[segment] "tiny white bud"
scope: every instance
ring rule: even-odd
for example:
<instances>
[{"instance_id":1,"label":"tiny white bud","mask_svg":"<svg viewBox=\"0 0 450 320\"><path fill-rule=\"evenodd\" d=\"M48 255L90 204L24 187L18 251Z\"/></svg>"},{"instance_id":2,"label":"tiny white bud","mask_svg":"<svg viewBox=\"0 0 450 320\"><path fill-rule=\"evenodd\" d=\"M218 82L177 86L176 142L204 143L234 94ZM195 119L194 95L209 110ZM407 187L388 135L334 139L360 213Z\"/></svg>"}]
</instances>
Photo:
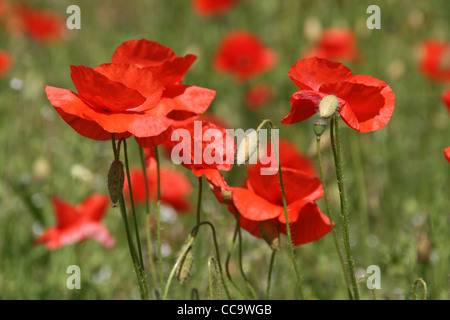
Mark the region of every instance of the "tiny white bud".
<instances>
[{"instance_id":1,"label":"tiny white bud","mask_svg":"<svg viewBox=\"0 0 450 320\"><path fill-rule=\"evenodd\" d=\"M319 106L319 113L322 118L327 119L331 117L337 110L339 106L339 101L335 95L330 95L326 96L320 101Z\"/></svg>"},{"instance_id":2,"label":"tiny white bud","mask_svg":"<svg viewBox=\"0 0 450 320\"><path fill-rule=\"evenodd\" d=\"M250 162L256 163L256 159L258 146L259 142L258 135L257 131L252 131L244 137L239 144L236 155L236 161L238 166L240 166Z\"/></svg>"}]
</instances>

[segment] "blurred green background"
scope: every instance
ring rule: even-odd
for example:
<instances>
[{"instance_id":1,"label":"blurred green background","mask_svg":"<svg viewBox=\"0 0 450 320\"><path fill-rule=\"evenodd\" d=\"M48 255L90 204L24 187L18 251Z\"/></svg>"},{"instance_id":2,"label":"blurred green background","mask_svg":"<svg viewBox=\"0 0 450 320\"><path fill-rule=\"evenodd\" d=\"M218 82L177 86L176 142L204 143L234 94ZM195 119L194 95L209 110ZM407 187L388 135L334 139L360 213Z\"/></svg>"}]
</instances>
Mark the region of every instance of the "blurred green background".
<instances>
[{"instance_id":1,"label":"blurred green background","mask_svg":"<svg viewBox=\"0 0 450 320\"><path fill-rule=\"evenodd\" d=\"M111 144L87 139L77 134L62 120L46 98L44 88L48 85L75 90L69 75L70 65L96 66L109 61L115 48L124 41L144 38L156 41L173 49L177 55L196 54L198 58L182 82L217 90L216 97L208 111L222 118L233 128L252 128L268 117L280 128L280 136L296 143L299 149L315 161L312 119L292 126L281 126L280 120L290 111L290 95L298 89L287 75L288 70L300 57L301 50L313 44L304 33L307 19L317 19L323 27L344 26L353 29L364 57L360 63L345 63L356 74L368 74L389 83L396 96L395 111L389 124L381 130L362 134L342 125L343 156L350 215L351 238L356 269L359 275L364 274L369 265L378 265L381 271L381 289L375 291L377 299L411 299L414 280L422 277L427 283L430 299L449 299L449 207L450 166L441 151L450 144L450 116L441 101L442 91L450 86L433 82L422 75L417 68L417 45L423 40L434 37L450 40L450 2L446 0L418 1L396 0L376 1L381 10L381 30L368 30L366 8L374 1L242 0L224 16L197 17L189 0L150 1L88 0L30 1L31 6L54 10L66 18L66 8L73 3L81 7L81 30L68 30L68 39L42 46L23 36L11 36L4 30L0 31L0 48L12 52L15 62L8 74L0 79L0 204L0 299L139 299L139 291L128 250L123 224L118 210L110 207L104 221L116 239L116 247L110 250L91 240L52 251L32 243L38 234L55 222L50 196L56 195L76 205L92 192L107 193L106 175L112 156ZM243 84L212 70L211 59L222 36L235 29L246 29L259 35L265 44L276 51L279 61L272 70ZM297 247L296 254L304 282L305 296L309 299L348 299L331 233L330 234L316 242ZM197 289L201 299L207 299L208 281L207 259L214 253L210 232L205 228L199 235L194 247L194 266L190 277L183 285L173 281L169 299L189 299L193 288ZM265 242L243 231L243 267L259 298L264 298L271 251ZM166 207L163 213L162 230L165 278L169 272L195 220L194 214L175 215ZM225 207L219 205L210 191L205 190L202 216L215 224L223 263L232 239L235 220ZM274 267L271 299L297 299L295 277L285 236ZM243 104L244 93L250 83L264 81L275 87L275 98L258 111L249 111ZM334 220L339 224L339 204L331 151L325 147L323 153L325 171ZM68 290L66 268L73 263L81 267L81 290ZM228 184L237 186L246 170L237 167L225 174ZM238 270L238 258L234 249L230 269L236 282L246 288ZM129 147L131 163L139 164L136 144L130 139ZM372 299L372 294L363 281L359 286L363 299ZM23 90L13 90L9 84L14 77L23 81ZM182 168L196 187L197 181L191 173ZM139 207L139 218L144 226L144 209ZM239 297L237 291L229 284L233 297ZM195 188L191 198L195 206L196 192ZM145 245L145 228L141 233Z\"/></svg>"}]
</instances>

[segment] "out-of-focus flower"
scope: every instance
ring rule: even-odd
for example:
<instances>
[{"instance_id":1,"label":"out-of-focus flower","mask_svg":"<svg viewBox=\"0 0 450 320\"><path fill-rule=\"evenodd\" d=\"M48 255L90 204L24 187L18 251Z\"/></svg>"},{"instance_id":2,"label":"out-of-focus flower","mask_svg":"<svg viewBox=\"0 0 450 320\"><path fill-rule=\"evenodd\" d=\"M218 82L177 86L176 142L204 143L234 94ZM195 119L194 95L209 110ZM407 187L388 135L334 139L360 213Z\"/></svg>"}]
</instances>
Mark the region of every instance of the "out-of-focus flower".
<instances>
[{"instance_id":1,"label":"out-of-focus flower","mask_svg":"<svg viewBox=\"0 0 450 320\"><path fill-rule=\"evenodd\" d=\"M96 140L109 140L113 132L117 138L126 138L133 136L142 147L149 148L163 143L169 138L172 131L172 125L202 113L208 108L215 95L215 91L200 87L184 85L180 82L195 59L195 56L177 57L171 49L154 42L143 39L126 41L116 49L112 59L112 63L100 65L94 69L83 66L71 66L71 75L78 93L63 89L47 86L46 91L48 99L66 122L76 131L86 137Z\"/></svg>"},{"instance_id":2,"label":"out-of-focus flower","mask_svg":"<svg viewBox=\"0 0 450 320\"><path fill-rule=\"evenodd\" d=\"M422 73L426 76L432 80L440 82L450 82L450 43L442 40L436 39L430 39L423 41L420 45L420 52L419 67Z\"/></svg>"},{"instance_id":3,"label":"out-of-focus flower","mask_svg":"<svg viewBox=\"0 0 450 320\"><path fill-rule=\"evenodd\" d=\"M247 90L245 94L245 105L251 110L257 110L263 106L273 98L274 92L273 87L266 83L256 83Z\"/></svg>"},{"instance_id":4,"label":"out-of-focus flower","mask_svg":"<svg viewBox=\"0 0 450 320\"><path fill-rule=\"evenodd\" d=\"M340 63L321 58L314 57L298 60L287 73L300 90L291 95L291 112L281 120L283 124L293 124L307 119L319 111L321 117L327 118L338 112L345 123L356 131L363 132L371 132L382 128L390 121L395 105L395 96L391 88L384 82L376 78L365 75L355 75L346 67Z\"/></svg>"},{"instance_id":5,"label":"out-of-focus flower","mask_svg":"<svg viewBox=\"0 0 450 320\"><path fill-rule=\"evenodd\" d=\"M99 194L93 194L85 199L84 201L75 207L54 196L52 200L56 217L56 224L43 232L39 237L35 239L35 244L45 243L47 248L50 250L56 249L62 246L79 242L89 238L92 238L108 248L113 247L115 242L108 230L101 222L102 219L107 209L109 201L109 197Z\"/></svg>"},{"instance_id":6,"label":"out-of-focus flower","mask_svg":"<svg viewBox=\"0 0 450 320\"><path fill-rule=\"evenodd\" d=\"M450 162L450 146L446 148L443 150L443 152L445 157L448 162Z\"/></svg>"},{"instance_id":7,"label":"out-of-focus flower","mask_svg":"<svg viewBox=\"0 0 450 320\"><path fill-rule=\"evenodd\" d=\"M248 31L242 30L238 30L229 33L221 40L213 59L213 65L216 70L221 73L231 73L238 81L244 81L261 74L271 69L275 64L277 60L277 56L275 52L263 44L259 37Z\"/></svg>"},{"instance_id":8,"label":"out-of-focus flower","mask_svg":"<svg viewBox=\"0 0 450 320\"><path fill-rule=\"evenodd\" d=\"M448 111L450 112L450 89L447 89L442 95L442 100L446 106Z\"/></svg>"},{"instance_id":9,"label":"out-of-focus flower","mask_svg":"<svg viewBox=\"0 0 450 320\"><path fill-rule=\"evenodd\" d=\"M201 16L206 16L221 15L227 13L235 4L242 0L192 0L192 4L195 12Z\"/></svg>"},{"instance_id":10,"label":"out-of-focus flower","mask_svg":"<svg viewBox=\"0 0 450 320\"><path fill-rule=\"evenodd\" d=\"M351 29L343 28L338 28L337 27L323 30L317 43L312 47L305 49L302 53L303 58L316 57L325 58L331 60L340 61L344 62L345 61L353 62L358 60L361 55L356 45L356 36Z\"/></svg>"},{"instance_id":11,"label":"out-of-focus flower","mask_svg":"<svg viewBox=\"0 0 450 320\"><path fill-rule=\"evenodd\" d=\"M7 52L3 50L0 50L0 77L4 76L9 70L12 64L12 62L13 60L11 55Z\"/></svg>"},{"instance_id":12,"label":"out-of-focus flower","mask_svg":"<svg viewBox=\"0 0 450 320\"><path fill-rule=\"evenodd\" d=\"M37 42L42 43L47 43L63 39L66 28L63 17L56 12L44 9L35 9L30 7L24 3L20 3L19 5L15 6L14 11L16 20L15 20L13 25L16 30L12 30L14 33L19 32L24 32Z\"/></svg>"},{"instance_id":13,"label":"out-of-focus flower","mask_svg":"<svg viewBox=\"0 0 450 320\"><path fill-rule=\"evenodd\" d=\"M160 198L162 203L172 206L177 212L182 213L187 212L191 209L191 204L189 198L192 192L192 185L187 176L178 170L170 168L165 166L161 166L160 171ZM146 195L145 178L142 169L137 167L130 170L130 174L133 196L133 200L135 204L141 204L146 202ZM148 168L147 175L147 180L149 191L149 200L155 202L157 197L157 173L156 168L152 169ZM130 199L129 189L127 177L125 178L123 193Z\"/></svg>"}]
</instances>

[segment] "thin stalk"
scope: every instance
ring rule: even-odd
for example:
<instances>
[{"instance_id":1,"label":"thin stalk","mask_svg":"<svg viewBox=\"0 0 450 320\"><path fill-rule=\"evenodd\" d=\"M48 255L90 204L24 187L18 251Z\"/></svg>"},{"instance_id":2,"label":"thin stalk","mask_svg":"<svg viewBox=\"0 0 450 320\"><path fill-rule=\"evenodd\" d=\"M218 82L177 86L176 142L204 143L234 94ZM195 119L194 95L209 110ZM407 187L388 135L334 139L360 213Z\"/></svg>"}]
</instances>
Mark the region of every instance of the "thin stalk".
<instances>
[{"instance_id":1,"label":"thin stalk","mask_svg":"<svg viewBox=\"0 0 450 320\"><path fill-rule=\"evenodd\" d=\"M353 295L354 299L359 300L360 298L356 278L351 250L350 240L348 211L346 199L343 170L341 156L341 148L339 134L338 116L335 116L330 122L330 135L334 158L337 180L339 191L343 233L344 247L346 255L346 261L353 291Z\"/></svg>"},{"instance_id":2,"label":"thin stalk","mask_svg":"<svg viewBox=\"0 0 450 320\"><path fill-rule=\"evenodd\" d=\"M146 221L146 229L147 245L149 264L150 268L150 272L155 290L156 297L159 297L158 290L156 289L158 281L157 280L156 270L154 264L153 256L152 241L152 237L150 219L150 205L149 188L147 176L147 167L145 161L144 150L139 144L138 146L142 168L144 177L146 194L146 216L147 214Z\"/></svg>"},{"instance_id":3,"label":"thin stalk","mask_svg":"<svg viewBox=\"0 0 450 320\"><path fill-rule=\"evenodd\" d=\"M270 296L271 284L271 280L272 272L274 264L276 254L276 250L272 250L272 251L269 268L267 283L266 290L266 300L269 300Z\"/></svg>"},{"instance_id":4,"label":"thin stalk","mask_svg":"<svg viewBox=\"0 0 450 320\"><path fill-rule=\"evenodd\" d=\"M196 224L200 223L201 219L200 218L201 214L202 198L203 188L202 177L201 175L198 179L199 186L198 189L197 209L196 212Z\"/></svg>"},{"instance_id":5,"label":"thin stalk","mask_svg":"<svg viewBox=\"0 0 450 320\"><path fill-rule=\"evenodd\" d=\"M154 152L157 165L157 189L156 212L157 235L158 253L159 272L160 276L160 291L161 293L164 285L163 273L162 256L161 233L161 225L160 212L161 192L160 169L160 160L159 155L158 148L156 145L154 148Z\"/></svg>"},{"instance_id":6,"label":"thin stalk","mask_svg":"<svg viewBox=\"0 0 450 320\"><path fill-rule=\"evenodd\" d=\"M295 257L290 227L289 223L287 206L285 193L282 174L281 166L279 156L278 148L274 140L273 143L277 159L280 184L282 196L286 225L286 229L289 242L289 246L292 262L294 266L296 277L298 287L301 300L304 300L303 286L298 265ZM274 126L271 120L266 119L258 127L257 132L261 128L266 124L269 123L272 129Z\"/></svg>"},{"instance_id":7,"label":"thin stalk","mask_svg":"<svg viewBox=\"0 0 450 320\"><path fill-rule=\"evenodd\" d=\"M428 294L427 286L425 281L421 278L420 278L415 281L413 291L413 300L416 300L417 293L417 289L420 283L421 285L422 283L423 289L424 291L422 300L427 300Z\"/></svg>"},{"instance_id":8,"label":"thin stalk","mask_svg":"<svg viewBox=\"0 0 450 320\"><path fill-rule=\"evenodd\" d=\"M320 143L321 138L320 134L316 136L317 156L320 178L322 182L324 193L324 199L325 203L326 213L330 221L331 228L336 249L338 254L347 288L350 299L354 300L347 272L345 266L344 259L341 250L335 228L332 221L331 212L328 200L328 194L327 187L325 182L322 163Z\"/></svg>"}]
</instances>

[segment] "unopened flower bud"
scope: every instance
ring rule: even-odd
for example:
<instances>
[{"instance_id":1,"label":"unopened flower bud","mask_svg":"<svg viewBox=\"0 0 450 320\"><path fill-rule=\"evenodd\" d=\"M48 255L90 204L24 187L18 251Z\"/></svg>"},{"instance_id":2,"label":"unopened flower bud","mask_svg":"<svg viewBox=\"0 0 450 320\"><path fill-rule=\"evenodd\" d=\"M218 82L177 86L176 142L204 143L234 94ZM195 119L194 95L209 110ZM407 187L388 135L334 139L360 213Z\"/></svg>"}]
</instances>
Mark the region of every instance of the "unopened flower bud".
<instances>
[{"instance_id":1,"label":"unopened flower bud","mask_svg":"<svg viewBox=\"0 0 450 320\"><path fill-rule=\"evenodd\" d=\"M258 135L257 131L252 131L246 135L239 145L237 149L236 158L237 166L241 166L249 162L256 163L255 158L253 158L257 156L257 152L259 142Z\"/></svg>"},{"instance_id":2,"label":"unopened flower bud","mask_svg":"<svg viewBox=\"0 0 450 320\"><path fill-rule=\"evenodd\" d=\"M315 134L320 137L323 133L325 130L327 124L325 120L321 119L318 119L313 122L314 130Z\"/></svg>"},{"instance_id":3,"label":"unopened flower bud","mask_svg":"<svg viewBox=\"0 0 450 320\"><path fill-rule=\"evenodd\" d=\"M194 260L194 256L192 250L192 245L184 255L182 259L178 268L177 274L177 278L179 282L181 284L185 282L188 278L192 269L193 264Z\"/></svg>"},{"instance_id":4,"label":"unopened flower bud","mask_svg":"<svg viewBox=\"0 0 450 320\"><path fill-rule=\"evenodd\" d=\"M108 188L111 200L113 204L116 204L119 199L120 193L122 192L124 183L124 174L123 165L121 161L119 160L114 160L111 165L110 168L108 175Z\"/></svg>"},{"instance_id":5,"label":"unopened flower bud","mask_svg":"<svg viewBox=\"0 0 450 320\"><path fill-rule=\"evenodd\" d=\"M335 95L330 95L326 96L320 101L319 106L319 113L322 118L327 119L333 116L337 110L339 106L339 101Z\"/></svg>"}]
</instances>

